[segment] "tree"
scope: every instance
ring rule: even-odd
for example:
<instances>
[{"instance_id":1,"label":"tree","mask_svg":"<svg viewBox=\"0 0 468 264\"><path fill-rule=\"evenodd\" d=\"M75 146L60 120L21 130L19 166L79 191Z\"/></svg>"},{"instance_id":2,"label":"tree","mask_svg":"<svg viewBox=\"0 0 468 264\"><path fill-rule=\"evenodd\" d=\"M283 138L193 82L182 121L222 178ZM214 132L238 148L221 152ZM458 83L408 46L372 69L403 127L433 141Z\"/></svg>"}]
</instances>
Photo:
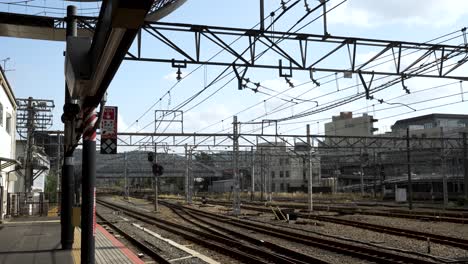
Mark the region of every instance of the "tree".
<instances>
[{"instance_id":1,"label":"tree","mask_svg":"<svg viewBox=\"0 0 468 264\"><path fill-rule=\"evenodd\" d=\"M52 172L48 172L50 173L46 176L45 190L44 191L48 197L49 201L49 202L53 203L57 202L57 178L56 173Z\"/></svg>"}]
</instances>

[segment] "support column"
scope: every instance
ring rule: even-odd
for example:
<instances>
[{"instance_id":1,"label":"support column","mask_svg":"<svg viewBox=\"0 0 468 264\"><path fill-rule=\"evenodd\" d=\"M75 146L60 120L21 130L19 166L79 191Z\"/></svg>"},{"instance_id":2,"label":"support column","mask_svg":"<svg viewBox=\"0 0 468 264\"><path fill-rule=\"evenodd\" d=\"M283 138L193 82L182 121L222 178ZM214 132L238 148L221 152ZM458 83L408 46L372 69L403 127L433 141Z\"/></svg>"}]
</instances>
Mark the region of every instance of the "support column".
<instances>
[{"instance_id":1,"label":"support column","mask_svg":"<svg viewBox=\"0 0 468 264\"><path fill-rule=\"evenodd\" d=\"M60 216L61 222L61 241L62 249L68 250L72 248L74 240L74 229L72 225L72 210L74 202L73 203L74 177L73 151L74 133L74 122L75 114L71 105L72 101L69 92L67 84L65 82L65 97L64 114L61 119L64 123L64 163L62 167L61 186ZM66 20L67 24L66 29L66 36L69 37L77 36L77 23L75 18L77 11L75 6L67 6L67 15Z\"/></svg>"},{"instance_id":2,"label":"support column","mask_svg":"<svg viewBox=\"0 0 468 264\"><path fill-rule=\"evenodd\" d=\"M61 162L61 147L62 149L61 138L60 133L57 133L57 148L56 167L56 180L57 184L56 189L56 200L57 206L59 205L60 193L60 187L61 177L60 179L61 171L61 166L60 168Z\"/></svg>"},{"instance_id":3,"label":"support column","mask_svg":"<svg viewBox=\"0 0 468 264\"><path fill-rule=\"evenodd\" d=\"M185 149L185 161L186 159L185 166L185 189L186 203L189 203L189 163L188 150L188 146L186 143L184 147Z\"/></svg>"},{"instance_id":4,"label":"support column","mask_svg":"<svg viewBox=\"0 0 468 264\"><path fill-rule=\"evenodd\" d=\"M464 192L465 200L468 201L468 157L467 138L467 134L468 133L464 132L462 137L463 143L463 156L464 174Z\"/></svg>"},{"instance_id":5,"label":"support column","mask_svg":"<svg viewBox=\"0 0 468 264\"><path fill-rule=\"evenodd\" d=\"M158 185L159 181L158 176L154 175L154 211L157 212L159 211L158 204ZM157 143L155 143L155 152L154 163L158 164L156 163L158 162L157 155Z\"/></svg>"},{"instance_id":6,"label":"support column","mask_svg":"<svg viewBox=\"0 0 468 264\"><path fill-rule=\"evenodd\" d=\"M447 184L446 167L445 162L446 164L445 155L445 149L444 134L443 127L440 128L441 146L441 172L442 176L443 192L443 199L444 207L445 209L448 205L448 188Z\"/></svg>"},{"instance_id":7,"label":"support column","mask_svg":"<svg viewBox=\"0 0 468 264\"><path fill-rule=\"evenodd\" d=\"M254 201L255 195L255 159L253 147L251 147L251 201Z\"/></svg>"},{"instance_id":8,"label":"support column","mask_svg":"<svg viewBox=\"0 0 468 264\"><path fill-rule=\"evenodd\" d=\"M265 189L264 180L264 163L264 159L263 148L261 148L261 165L260 170L261 168L260 181L260 185L261 195L260 200L263 201L264 201L264 187Z\"/></svg>"},{"instance_id":9,"label":"support column","mask_svg":"<svg viewBox=\"0 0 468 264\"><path fill-rule=\"evenodd\" d=\"M411 160L410 141L410 137L409 128L410 127L406 128L406 157L408 176L408 207L411 211L413 208L413 185L411 179Z\"/></svg>"},{"instance_id":10,"label":"support column","mask_svg":"<svg viewBox=\"0 0 468 264\"><path fill-rule=\"evenodd\" d=\"M124 152L124 191L125 199L129 200L129 193L127 174L127 152Z\"/></svg>"},{"instance_id":11,"label":"support column","mask_svg":"<svg viewBox=\"0 0 468 264\"><path fill-rule=\"evenodd\" d=\"M412 183L411 166L411 162L410 143L410 137L409 128L407 128L406 144L407 150L407 163L408 183L408 202L409 210L412 210L413 206L412 201Z\"/></svg>"},{"instance_id":12,"label":"support column","mask_svg":"<svg viewBox=\"0 0 468 264\"><path fill-rule=\"evenodd\" d=\"M71 222L72 216L73 200L74 170L73 153L66 153L64 159L64 163L62 167L62 171L61 186L62 190L61 195L60 217L61 223L61 241L62 249L71 249L74 241L74 228Z\"/></svg>"},{"instance_id":13,"label":"support column","mask_svg":"<svg viewBox=\"0 0 468 264\"><path fill-rule=\"evenodd\" d=\"M313 211L313 174L312 169L313 171L312 164L312 153L311 155L312 149L310 133L310 126L311 125L307 124L306 129L307 136L308 154L307 152L308 160L308 207L309 211Z\"/></svg>"},{"instance_id":14,"label":"support column","mask_svg":"<svg viewBox=\"0 0 468 264\"><path fill-rule=\"evenodd\" d=\"M95 108L89 108L84 110L83 115L84 120L83 145L82 170L82 202L81 235L81 263L91 264L95 264L95 230L96 220L95 216L96 194L95 182L96 178L96 134L95 125L97 118Z\"/></svg>"},{"instance_id":15,"label":"support column","mask_svg":"<svg viewBox=\"0 0 468 264\"><path fill-rule=\"evenodd\" d=\"M192 204L193 200L193 177L192 158L192 148L190 148L188 154L188 203L191 204Z\"/></svg>"},{"instance_id":16,"label":"support column","mask_svg":"<svg viewBox=\"0 0 468 264\"><path fill-rule=\"evenodd\" d=\"M238 155L239 148L238 141L238 127L237 116L234 116L233 119L233 165L234 183L234 187L233 208L233 214L237 216L238 215L240 214L240 188L239 183L240 185L239 176Z\"/></svg>"},{"instance_id":17,"label":"support column","mask_svg":"<svg viewBox=\"0 0 468 264\"><path fill-rule=\"evenodd\" d=\"M378 172L378 167L376 161L376 154L375 149L373 153L374 163L374 168L373 185L373 198L375 199L377 195L377 191L376 180Z\"/></svg>"}]
</instances>

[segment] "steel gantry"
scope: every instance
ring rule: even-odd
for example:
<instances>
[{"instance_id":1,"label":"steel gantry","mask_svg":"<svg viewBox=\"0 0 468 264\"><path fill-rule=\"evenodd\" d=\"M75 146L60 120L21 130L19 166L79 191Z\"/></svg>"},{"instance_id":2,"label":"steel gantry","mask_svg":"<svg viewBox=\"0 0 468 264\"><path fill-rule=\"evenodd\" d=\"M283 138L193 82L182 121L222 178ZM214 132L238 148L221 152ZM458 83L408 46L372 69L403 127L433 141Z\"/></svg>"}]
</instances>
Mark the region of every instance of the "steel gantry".
<instances>
[{"instance_id":1,"label":"steel gantry","mask_svg":"<svg viewBox=\"0 0 468 264\"><path fill-rule=\"evenodd\" d=\"M466 55L468 48L463 41L467 36L464 28L460 33L460 45L439 44L353 37L338 36L253 29L161 22L147 22L143 27L143 31L154 40L165 45L174 51L173 56L165 58L160 55L156 57L145 56L145 46L154 47L154 42L147 38L139 38L136 53L129 53L124 59L129 60L169 63L176 67L180 65L197 64L232 67L235 71L244 73L251 68L275 69L279 71L280 77L291 77L293 72L297 70L310 72L312 80L314 72L328 72L349 74L353 73L358 74L365 88L371 89L374 75L395 76L400 77L402 81L412 77L451 78L449 79L468 80L465 75L454 75L453 72L468 61ZM220 47L233 56L221 56L214 59L208 59L208 54L202 53L202 43L210 43ZM356 59L357 53L361 50L367 50L374 47L376 54L365 62L359 64ZM341 56L341 61L348 61L347 65L336 67L329 66L326 60L334 56ZM258 58L266 54L276 57L277 64L257 63ZM393 70L384 71L377 68L384 58L394 64ZM189 47L184 43L177 44L177 40L192 35L194 47ZM229 45L229 38L238 37L243 45ZM361 75L369 75L372 79L366 81ZM414 54L410 59L408 54ZM260 48L265 48L260 53ZM243 79L238 73L238 78ZM323 48L324 45L331 48Z\"/></svg>"}]
</instances>

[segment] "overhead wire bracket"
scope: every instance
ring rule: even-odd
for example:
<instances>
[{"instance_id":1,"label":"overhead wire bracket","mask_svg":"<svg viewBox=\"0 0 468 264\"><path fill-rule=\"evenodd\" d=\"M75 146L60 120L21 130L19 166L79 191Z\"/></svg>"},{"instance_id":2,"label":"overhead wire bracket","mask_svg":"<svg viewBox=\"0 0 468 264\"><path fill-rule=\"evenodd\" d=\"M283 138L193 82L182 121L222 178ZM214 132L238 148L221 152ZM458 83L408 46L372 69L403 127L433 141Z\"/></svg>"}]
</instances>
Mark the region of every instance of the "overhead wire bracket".
<instances>
[{"instance_id":1,"label":"overhead wire bracket","mask_svg":"<svg viewBox=\"0 0 468 264\"><path fill-rule=\"evenodd\" d=\"M174 59L172 59L172 67L178 69L176 73L177 74L176 78L178 82L179 81L182 79L182 75L181 68L185 68L187 67L187 63L186 60L182 61L177 61Z\"/></svg>"},{"instance_id":2,"label":"overhead wire bracket","mask_svg":"<svg viewBox=\"0 0 468 264\"><path fill-rule=\"evenodd\" d=\"M371 100L369 99L374 99L374 97L370 95L370 91L374 77L374 75L372 72L372 76L368 86L362 75L360 71L359 70L358 74L360 78L362 84L365 90L366 98L366 99Z\"/></svg>"},{"instance_id":3,"label":"overhead wire bracket","mask_svg":"<svg viewBox=\"0 0 468 264\"><path fill-rule=\"evenodd\" d=\"M245 78L244 78L248 69L248 67L245 67L245 70L241 73L240 74L235 65L232 66L237 79L238 79L238 90L242 90L243 88L243 83L242 83Z\"/></svg>"},{"instance_id":4,"label":"overhead wire bracket","mask_svg":"<svg viewBox=\"0 0 468 264\"><path fill-rule=\"evenodd\" d=\"M312 81L316 86L320 86L320 84L316 79L315 80L313 75L314 69L312 68L310 68L309 71L310 78Z\"/></svg>"},{"instance_id":5,"label":"overhead wire bracket","mask_svg":"<svg viewBox=\"0 0 468 264\"><path fill-rule=\"evenodd\" d=\"M292 64L290 60L290 63L288 69L287 67L288 72L285 72L283 67L282 60L283 59L279 59L279 76L282 77L286 77L288 78L293 76L292 73Z\"/></svg>"}]
</instances>

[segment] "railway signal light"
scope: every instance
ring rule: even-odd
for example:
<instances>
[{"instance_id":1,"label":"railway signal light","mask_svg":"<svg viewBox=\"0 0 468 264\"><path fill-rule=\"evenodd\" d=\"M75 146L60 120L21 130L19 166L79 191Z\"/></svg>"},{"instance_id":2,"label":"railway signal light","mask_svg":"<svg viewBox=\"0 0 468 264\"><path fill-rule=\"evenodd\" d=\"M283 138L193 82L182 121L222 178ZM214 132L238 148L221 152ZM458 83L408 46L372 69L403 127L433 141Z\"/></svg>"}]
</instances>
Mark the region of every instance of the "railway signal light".
<instances>
[{"instance_id":1,"label":"railway signal light","mask_svg":"<svg viewBox=\"0 0 468 264\"><path fill-rule=\"evenodd\" d=\"M155 162L152 166L152 170L153 174L157 177L163 175L164 171L164 167L156 163Z\"/></svg>"},{"instance_id":2,"label":"railway signal light","mask_svg":"<svg viewBox=\"0 0 468 264\"><path fill-rule=\"evenodd\" d=\"M153 152L149 152L148 155L147 159L148 159L149 162L153 162L154 158L154 153Z\"/></svg>"}]
</instances>

